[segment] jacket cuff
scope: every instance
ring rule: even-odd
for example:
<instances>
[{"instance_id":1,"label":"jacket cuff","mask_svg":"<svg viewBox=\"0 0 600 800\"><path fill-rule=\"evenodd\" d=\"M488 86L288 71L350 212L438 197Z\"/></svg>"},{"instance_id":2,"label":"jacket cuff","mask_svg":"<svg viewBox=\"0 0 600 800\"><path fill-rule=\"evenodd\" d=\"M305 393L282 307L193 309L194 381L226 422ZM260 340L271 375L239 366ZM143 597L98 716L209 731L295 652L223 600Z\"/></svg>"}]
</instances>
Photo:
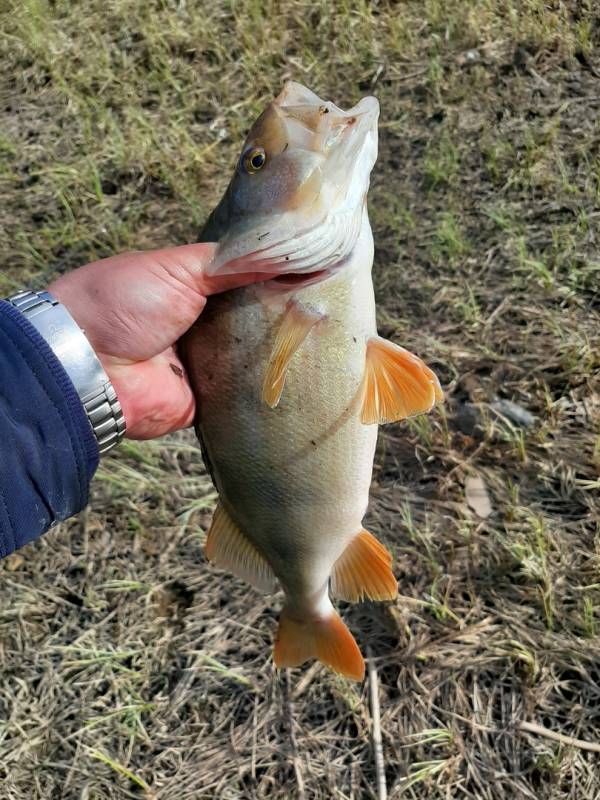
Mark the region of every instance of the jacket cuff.
<instances>
[{"instance_id":1,"label":"jacket cuff","mask_svg":"<svg viewBox=\"0 0 600 800\"><path fill-rule=\"evenodd\" d=\"M74 386L58 359L45 340L25 317L9 303L0 300L0 558L42 533L53 525L84 508L89 498L89 486L99 462L98 447L89 421Z\"/></svg>"}]
</instances>

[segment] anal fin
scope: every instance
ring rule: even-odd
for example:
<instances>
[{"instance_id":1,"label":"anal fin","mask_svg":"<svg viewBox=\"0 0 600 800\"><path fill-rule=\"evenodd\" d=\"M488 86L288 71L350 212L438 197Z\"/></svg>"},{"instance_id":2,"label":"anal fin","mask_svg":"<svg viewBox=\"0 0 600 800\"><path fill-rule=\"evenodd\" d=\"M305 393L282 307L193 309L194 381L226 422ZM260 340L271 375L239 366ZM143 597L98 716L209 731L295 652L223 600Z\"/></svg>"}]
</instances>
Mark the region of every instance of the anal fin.
<instances>
[{"instance_id":1,"label":"anal fin","mask_svg":"<svg viewBox=\"0 0 600 800\"><path fill-rule=\"evenodd\" d=\"M272 569L266 560L233 521L220 502L215 510L205 546L205 553L208 559L218 567L231 572L262 591L271 592L277 588L277 579Z\"/></svg>"},{"instance_id":2,"label":"anal fin","mask_svg":"<svg viewBox=\"0 0 600 800\"><path fill-rule=\"evenodd\" d=\"M305 339L312 328L323 316L319 313L302 307L296 302L292 300L288 304L284 318L276 337L272 352L263 383L262 398L271 408L275 408L279 402L284 386L287 369L293 356Z\"/></svg>"},{"instance_id":3,"label":"anal fin","mask_svg":"<svg viewBox=\"0 0 600 800\"><path fill-rule=\"evenodd\" d=\"M373 337L367 343L361 419L364 424L385 423L399 420L430 411L436 403L443 401L443 393L438 379L434 372L418 357L401 347L380 337Z\"/></svg>"},{"instance_id":4,"label":"anal fin","mask_svg":"<svg viewBox=\"0 0 600 800\"><path fill-rule=\"evenodd\" d=\"M373 600L392 600L398 595L397 582L391 570L392 558L388 550L368 531L362 530L355 537L335 563L331 575L331 593L338 598L350 602L359 602L365 598Z\"/></svg>"},{"instance_id":5,"label":"anal fin","mask_svg":"<svg viewBox=\"0 0 600 800\"><path fill-rule=\"evenodd\" d=\"M282 612L274 648L274 662L277 667L287 667L298 666L310 659L316 658L335 671L350 679L359 681L363 679L365 670L364 660L352 635L338 614L332 609L330 615L322 619L296 620L285 607Z\"/></svg>"}]
</instances>

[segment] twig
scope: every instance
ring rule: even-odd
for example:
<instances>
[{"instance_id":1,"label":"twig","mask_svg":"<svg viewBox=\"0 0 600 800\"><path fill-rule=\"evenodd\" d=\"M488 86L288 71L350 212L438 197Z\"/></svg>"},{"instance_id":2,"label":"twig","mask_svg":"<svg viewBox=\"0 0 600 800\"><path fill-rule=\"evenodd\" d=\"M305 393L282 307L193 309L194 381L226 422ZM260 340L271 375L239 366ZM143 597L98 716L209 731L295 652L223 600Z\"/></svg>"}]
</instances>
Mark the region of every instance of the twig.
<instances>
[{"instance_id":1,"label":"twig","mask_svg":"<svg viewBox=\"0 0 600 800\"><path fill-rule=\"evenodd\" d=\"M251 776L254 781L256 778L256 763L257 741L257 717L258 695L255 693L254 700L253 716L252 735L252 742L251 765Z\"/></svg>"},{"instance_id":2,"label":"twig","mask_svg":"<svg viewBox=\"0 0 600 800\"><path fill-rule=\"evenodd\" d=\"M304 674L298 681L297 685L293 693L292 698L294 700L298 700L303 693L314 679L317 673L321 671L322 664L318 661L315 662Z\"/></svg>"},{"instance_id":3,"label":"twig","mask_svg":"<svg viewBox=\"0 0 600 800\"><path fill-rule=\"evenodd\" d=\"M86 575L89 577L94 570L93 560L90 556L89 541L90 513L91 512L90 505L87 505L79 515L79 525L83 543L83 549L84 561L86 565Z\"/></svg>"},{"instance_id":4,"label":"twig","mask_svg":"<svg viewBox=\"0 0 600 800\"><path fill-rule=\"evenodd\" d=\"M577 747L577 748L593 752L600 753L600 744L589 742L550 730L536 723L524 721L519 721L515 724L520 731L539 735L559 742L566 745Z\"/></svg>"},{"instance_id":5,"label":"twig","mask_svg":"<svg viewBox=\"0 0 600 800\"><path fill-rule=\"evenodd\" d=\"M384 756L382 742L380 720L380 711L378 691L378 679L375 661L373 658L371 649L368 645L367 650L367 656L370 696L372 724L372 735L374 756L377 780L377 790L378 800L387 800L387 792Z\"/></svg>"},{"instance_id":6,"label":"twig","mask_svg":"<svg viewBox=\"0 0 600 800\"><path fill-rule=\"evenodd\" d=\"M295 774L299 800L305 800L305 790L300 758L298 752L298 746L295 731L294 709L293 705L291 688L290 669L285 669L286 679L286 707L288 715L289 732L292 754L292 760Z\"/></svg>"}]
</instances>

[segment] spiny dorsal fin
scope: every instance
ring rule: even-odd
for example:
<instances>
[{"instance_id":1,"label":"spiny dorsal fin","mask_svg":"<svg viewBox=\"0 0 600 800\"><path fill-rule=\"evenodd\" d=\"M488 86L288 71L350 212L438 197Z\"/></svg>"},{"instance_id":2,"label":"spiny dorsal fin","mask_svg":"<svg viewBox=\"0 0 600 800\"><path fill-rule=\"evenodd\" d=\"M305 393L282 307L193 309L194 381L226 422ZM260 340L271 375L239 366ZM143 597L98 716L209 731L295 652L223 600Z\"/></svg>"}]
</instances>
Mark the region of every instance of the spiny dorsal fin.
<instances>
[{"instance_id":1,"label":"spiny dorsal fin","mask_svg":"<svg viewBox=\"0 0 600 800\"><path fill-rule=\"evenodd\" d=\"M429 411L438 402L443 401L443 394L437 376L418 357L406 350L380 337L373 337L367 343L365 373L363 383L363 392L361 420L364 424L385 423L399 420Z\"/></svg>"},{"instance_id":2,"label":"spiny dorsal fin","mask_svg":"<svg viewBox=\"0 0 600 800\"><path fill-rule=\"evenodd\" d=\"M284 318L276 337L263 385L262 395L263 399L271 408L275 408L279 402L284 385L287 369L292 358L312 328L322 317L320 313L301 307L296 301L289 301Z\"/></svg>"},{"instance_id":3,"label":"spiny dorsal fin","mask_svg":"<svg viewBox=\"0 0 600 800\"><path fill-rule=\"evenodd\" d=\"M352 541L335 563L331 575L331 593L338 598L350 602L359 602L366 598L373 600L391 600L397 596L397 582L391 570L392 558L388 550L368 531L362 530Z\"/></svg>"},{"instance_id":4,"label":"spiny dorsal fin","mask_svg":"<svg viewBox=\"0 0 600 800\"><path fill-rule=\"evenodd\" d=\"M282 612L274 648L274 662L276 667L287 667L298 666L310 659L316 658L337 672L353 680L362 680L365 672L364 660L352 635L338 614L332 609L331 614L325 618L299 621L291 616L285 607Z\"/></svg>"},{"instance_id":5,"label":"spiny dorsal fin","mask_svg":"<svg viewBox=\"0 0 600 800\"><path fill-rule=\"evenodd\" d=\"M271 592L277 588L277 580L270 565L232 520L223 506L219 503L215 510L205 546L205 553L208 559L218 567L231 572L262 591Z\"/></svg>"}]
</instances>

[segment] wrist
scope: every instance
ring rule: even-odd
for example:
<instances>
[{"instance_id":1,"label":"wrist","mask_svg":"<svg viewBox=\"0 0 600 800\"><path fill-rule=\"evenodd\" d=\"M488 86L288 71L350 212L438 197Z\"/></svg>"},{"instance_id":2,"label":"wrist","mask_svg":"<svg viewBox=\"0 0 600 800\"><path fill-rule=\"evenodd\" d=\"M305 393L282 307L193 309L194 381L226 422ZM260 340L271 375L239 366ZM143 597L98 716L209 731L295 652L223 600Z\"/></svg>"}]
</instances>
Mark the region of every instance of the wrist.
<instances>
[{"instance_id":1,"label":"wrist","mask_svg":"<svg viewBox=\"0 0 600 800\"><path fill-rule=\"evenodd\" d=\"M24 291L10 297L7 301L23 314L48 344L68 375L83 405L94 434L101 455L110 451L121 439L125 432L125 421L114 387L90 343L65 306L48 292L30 292Z\"/></svg>"},{"instance_id":2,"label":"wrist","mask_svg":"<svg viewBox=\"0 0 600 800\"><path fill-rule=\"evenodd\" d=\"M136 378L136 372L135 365L126 360L101 353L96 353L118 397L124 419L126 423L127 436L135 439L141 415L139 407L139 399L144 393L144 386Z\"/></svg>"}]
</instances>

